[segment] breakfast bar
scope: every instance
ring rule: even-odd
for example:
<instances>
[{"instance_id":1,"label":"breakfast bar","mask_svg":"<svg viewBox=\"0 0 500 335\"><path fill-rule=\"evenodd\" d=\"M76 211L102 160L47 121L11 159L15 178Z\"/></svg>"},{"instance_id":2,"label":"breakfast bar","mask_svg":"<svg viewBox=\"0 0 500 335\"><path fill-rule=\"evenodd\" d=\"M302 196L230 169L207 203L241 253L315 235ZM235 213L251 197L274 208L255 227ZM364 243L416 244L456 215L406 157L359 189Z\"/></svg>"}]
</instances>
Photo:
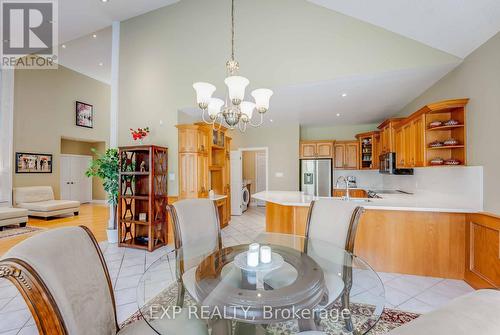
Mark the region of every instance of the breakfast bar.
<instances>
[{"instance_id":1,"label":"breakfast bar","mask_svg":"<svg viewBox=\"0 0 500 335\"><path fill-rule=\"evenodd\" d=\"M476 218L483 216L481 203L472 201L462 202L449 196L445 197L435 194L423 194L416 195L385 195L382 199L354 198L347 200L356 202L365 209L358 227L355 246L355 254L366 260L378 271L403 273L408 274L465 280L475 287L496 287L498 278L485 281L482 275L473 271L474 252L480 260L487 251L485 246L477 245L471 249L471 231L481 235L481 225L476 222L483 222ZM266 202L266 232L305 235L308 212L311 202L320 198L298 192L267 191L254 194L253 197ZM340 198L331 198L340 201L347 201Z\"/></svg>"}]
</instances>

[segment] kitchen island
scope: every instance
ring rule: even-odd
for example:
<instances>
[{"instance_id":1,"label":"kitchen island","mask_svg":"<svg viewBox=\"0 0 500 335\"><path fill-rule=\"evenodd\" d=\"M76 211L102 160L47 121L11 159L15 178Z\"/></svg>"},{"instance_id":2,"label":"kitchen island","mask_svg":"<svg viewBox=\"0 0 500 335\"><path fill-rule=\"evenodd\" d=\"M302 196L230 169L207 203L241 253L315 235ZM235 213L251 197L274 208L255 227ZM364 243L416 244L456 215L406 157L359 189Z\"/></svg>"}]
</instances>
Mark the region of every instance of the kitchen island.
<instances>
[{"instance_id":1,"label":"kitchen island","mask_svg":"<svg viewBox=\"0 0 500 335\"><path fill-rule=\"evenodd\" d=\"M500 286L500 262L498 255L489 261L482 256L487 253L490 258L498 248L498 233L496 243L496 249L480 244L473 244L479 239L494 239L486 229L491 229L491 224L482 224L480 217L486 215L495 221L500 231L500 219L482 213L482 202L472 200L464 201L463 197L456 197L432 193L421 193L417 195L392 194L384 195L382 199L350 199L365 208L358 227L355 248L355 253L367 261L378 271L467 280L473 287L485 287ZM320 198L297 192L267 191L254 194L253 197L266 202L266 231L301 235L305 235L308 212L311 202ZM489 280L484 280L484 275L474 270L474 257L486 263L493 264L496 272L488 275ZM340 198L331 198L340 201L345 201Z\"/></svg>"}]
</instances>

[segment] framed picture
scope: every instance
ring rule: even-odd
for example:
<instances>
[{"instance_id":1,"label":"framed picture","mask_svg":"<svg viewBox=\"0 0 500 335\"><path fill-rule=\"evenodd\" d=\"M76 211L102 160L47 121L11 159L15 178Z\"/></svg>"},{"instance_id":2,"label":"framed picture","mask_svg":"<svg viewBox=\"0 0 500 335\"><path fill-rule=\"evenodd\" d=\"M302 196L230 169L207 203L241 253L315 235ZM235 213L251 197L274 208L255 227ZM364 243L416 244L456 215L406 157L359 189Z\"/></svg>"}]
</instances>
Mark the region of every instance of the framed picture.
<instances>
[{"instance_id":1,"label":"framed picture","mask_svg":"<svg viewBox=\"0 0 500 335\"><path fill-rule=\"evenodd\" d=\"M78 101L76 101L76 125L81 127L92 128L94 124L93 105L92 105Z\"/></svg>"},{"instance_id":2,"label":"framed picture","mask_svg":"<svg viewBox=\"0 0 500 335\"><path fill-rule=\"evenodd\" d=\"M16 173L52 173L52 154L23 153L18 152L16 155Z\"/></svg>"}]
</instances>

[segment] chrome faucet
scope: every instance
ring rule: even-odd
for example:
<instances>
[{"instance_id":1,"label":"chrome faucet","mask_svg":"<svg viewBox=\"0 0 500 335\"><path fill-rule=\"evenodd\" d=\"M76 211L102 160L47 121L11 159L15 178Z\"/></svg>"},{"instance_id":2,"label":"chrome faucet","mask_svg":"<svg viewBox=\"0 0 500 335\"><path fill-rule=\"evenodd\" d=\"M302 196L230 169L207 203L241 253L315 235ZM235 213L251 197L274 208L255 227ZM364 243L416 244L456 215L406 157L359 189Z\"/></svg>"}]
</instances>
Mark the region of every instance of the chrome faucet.
<instances>
[{"instance_id":1,"label":"chrome faucet","mask_svg":"<svg viewBox=\"0 0 500 335\"><path fill-rule=\"evenodd\" d=\"M345 183L346 194L343 198L343 200L350 200L350 195L349 183L348 178L344 176L341 176L337 178L337 180L336 185L338 189L339 181L343 180Z\"/></svg>"}]
</instances>

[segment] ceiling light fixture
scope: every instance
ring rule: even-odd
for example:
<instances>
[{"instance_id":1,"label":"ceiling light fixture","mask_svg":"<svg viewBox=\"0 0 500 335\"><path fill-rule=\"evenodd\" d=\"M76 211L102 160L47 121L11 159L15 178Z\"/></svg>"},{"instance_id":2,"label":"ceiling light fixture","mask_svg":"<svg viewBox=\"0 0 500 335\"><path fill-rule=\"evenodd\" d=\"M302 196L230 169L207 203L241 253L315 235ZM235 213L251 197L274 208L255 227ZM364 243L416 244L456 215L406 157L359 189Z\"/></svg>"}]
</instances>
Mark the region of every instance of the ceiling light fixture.
<instances>
[{"instance_id":1,"label":"ceiling light fixture","mask_svg":"<svg viewBox=\"0 0 500 335\"><path fill-rule=\"evenodd\" d=\"M93 34L92 36L93 38L97 38L97 34Z\"/></svg>"},{"instance_id":2,"label":"ceiling light fixture","mask_svg":"<svg viewBox=\"0 0 500 335\"><path fill-rule=\"evenodd\" d=\"M211 97L217 88L213 85L205 82L198 82L193 84L196 94L197 103L202 112L202 117L204 122L212 125L214 129L219 129L224 122L231 129L238 128L241 132L245 132L248 125L255 127L261 126L264 121L264 114L268 111L270 98L273 94L272 90L263 88L252 91L251 94L255 102L242 101L245 97L245 90L249 83L249 79L237 75L239 68L239 64L235 59L234 34L235 36L234 11L234 0L231 0L231 53L230 60L226 62L226 67L228 76L224 81L227 86L228 90L225 101ZM260 114L260 122L256 124L252 123L252 117L255 110ZM208 113L209 120L206 120L205 113Z\"/></svg>"},{"instance_id":3,"label":"ceiling light fixture","mask_svg":"<svg viewBox=\"0 0 500 335\"><path fill-rule=\"evenodd\" d=\"M62 48L65 49L66 47L66 45L64 44L62 44Z\"/></svg>"},{"instance_id":4,"label":"ceiling light fixture","mask_svg":"<svg viewBox=\"0 0 500 335\"><path fill-rule=\"evenodd\" d=\"M101 0L101 2L106 3L110 0Z\"/></svg>"},{"instance_id":5,"label":"ceiling light fixture","mask_svg":"<svg viewBox=\"0 0 500 335\"><path fill-rule=\"evenodd\" d=\"M337 117L341 117L339 116L342 114L338 113L336 115Z\"/></svg>"},{"instance_id":6,"label":"ceiling light fixture","mask_svg":"<svg viewBox=\"0 0 500 335\"><path fill-rule=\"evenodd\" d=\"M342 97L346 97L347 95L347 93L342 93Z\"/></svg>"},{"instance_id":7,"label":"ceiling light fixture","mask_svg":"<svg viewBox=\"0 0 500 335\"><path fill-rule=\"evenodd\" d=\"M103 66L103 63L101 62L97 65L102 66Z\"/></svg>"}]
</instances>

